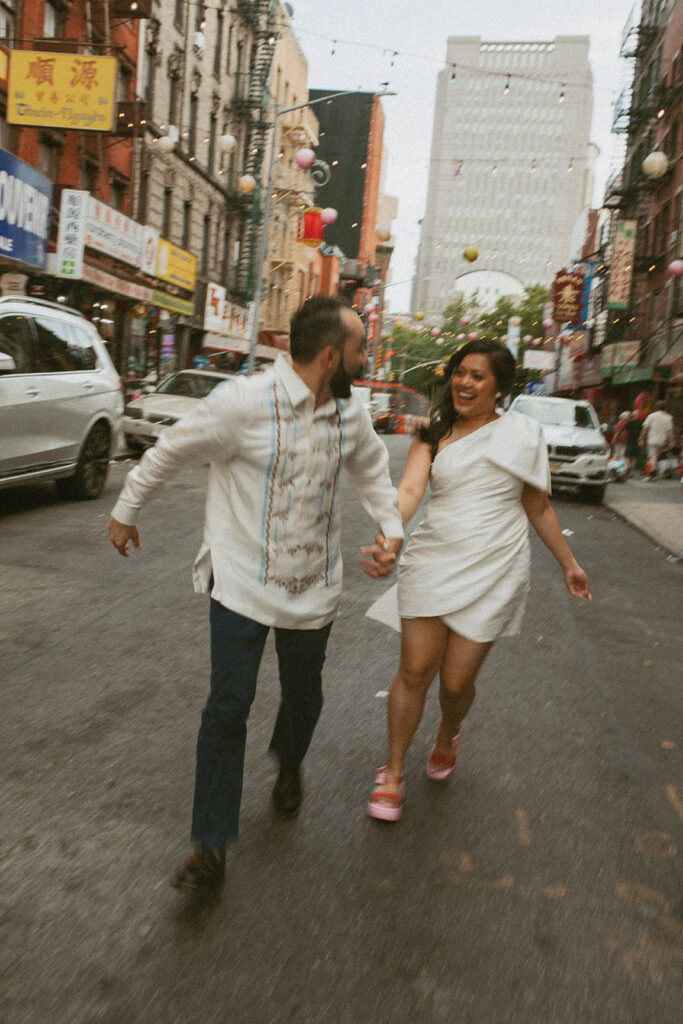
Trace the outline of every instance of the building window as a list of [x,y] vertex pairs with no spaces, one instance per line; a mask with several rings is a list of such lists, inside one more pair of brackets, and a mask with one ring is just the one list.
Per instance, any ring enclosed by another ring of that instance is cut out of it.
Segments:
[[96,192],[98,188],[99,171],[98,166],[95,162],[86,159],[81,166],[80,171],[80,186],[82,190],[90,192],[92,194]]
[[203,223],[202,249],[201,266],[201,273],[206,278],[209,262],[210,225],[210,214],[206,214]]
[[47,178],[53,182],[57,182],[58,172],[58,164],[61,151],[61,146],[52,139],[46,136],[42,136],[39,142],[38,163],[38,171]]
[[63,34],[64,13],[56,4],[46,1],[44,11],[44,17],[43,34],[45,38],[61,38]]
[[213,70],[214,77],[220,80],[222,63],[221,60],[223,43],[224,21],[224,11],[220,8],[217,13],[217,23]]
[[181,247],[188,250],[190,246],[191,219],[192,207],[191,201],[186,200],[183,205],[183,215],[182,230]]
[[189,116],[188,155],[190,160],[194,160],[196,156],[196,144],[199,98],[198,93],[193,92],[190,97]]
[[13,43],[15,36],[16,11],[15,0],[3,0],[0,4],[0,38],[7,42],[11,46]]
[[127,192],[127,186],[124,182],[117,178],[112,177],[110,180],[110,199],[109,204],[115,209],[119,211],[124,212],[126,206]]
[[178,28],[182,28],[184,23],[184,4],[185,0],[175,0],[175,11],[174,20],[175,24]]
[[162,236],[167,239],[170,237],[171,222],[172,216],[172,199],[173,189],[168,187],[164,189],[164,196],[162,220]]
[[217,129],[217,115],[214,111],[211,116],[210,121],[209,140],[208,147],[207,168],[210,175],[213,175],[215,171],[215,148]]

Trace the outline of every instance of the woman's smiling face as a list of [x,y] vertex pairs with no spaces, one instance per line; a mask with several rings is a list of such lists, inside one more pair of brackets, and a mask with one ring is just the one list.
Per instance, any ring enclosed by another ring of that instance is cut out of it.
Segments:
[[488,355],[481,353],[470,353],[464,357],[452,374],[450,387],[455,411],[461,416],[468,417],[494,415],[498,391],[498,387]]

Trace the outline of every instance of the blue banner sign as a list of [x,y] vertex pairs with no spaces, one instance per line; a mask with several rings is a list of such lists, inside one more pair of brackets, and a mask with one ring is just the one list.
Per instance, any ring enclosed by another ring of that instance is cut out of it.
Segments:
[[46,263],[52,193],[52,183],[26,163],[0,148],[0,257],[8,257],[43,269]]

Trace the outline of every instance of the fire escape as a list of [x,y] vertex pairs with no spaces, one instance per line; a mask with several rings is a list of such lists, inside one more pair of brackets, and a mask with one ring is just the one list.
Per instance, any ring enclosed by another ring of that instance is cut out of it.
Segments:
[[[277,0],[237,0],[237,12],[253,30],[254,45],[250,70],[236,84],[236,92],[231,105],[247,119],[248,140],[244,172],[260,181],[271,122],[269,118],[269,81],[277,36]],[[263,191],[259,186],[250,198],[242,201],[249,211],[249,225],[240,251],[235,286],[237,296],[248,301],[253,298],[256,256],[262,227]]]

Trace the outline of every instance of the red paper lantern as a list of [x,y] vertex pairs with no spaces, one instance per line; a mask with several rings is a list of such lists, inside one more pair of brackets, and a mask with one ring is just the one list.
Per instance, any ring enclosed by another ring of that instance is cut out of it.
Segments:
[[311,207],[306,209],[303,216],[302,234],[299,241],[306,245],[317,248],[322,243],[323,239],[324,226],[322,222],[321,215],[322,209],[319,207]]

